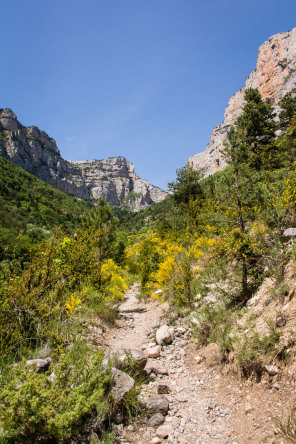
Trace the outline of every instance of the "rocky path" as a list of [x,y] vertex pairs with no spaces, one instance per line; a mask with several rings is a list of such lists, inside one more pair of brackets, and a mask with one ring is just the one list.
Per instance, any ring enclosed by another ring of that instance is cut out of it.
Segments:
[[103,340],[106,345],[111,348],[122,348],[141,349],[152,329],[159,325],[161,317],[165,314],[168,308],[167,305],[155,300],[146,301],[137,299],[139,284],[135,283],[125,294],[125,301],[119,306],[119,318],[115,324],[115,328],[111,329],[104,336]]
[[[125,427],[121,423],[116,428],[118,443],[158,444],[167,442],[173,444],[206,444],[283,443],[284,441],[274,435],[274,429],[266,417],[267,413],[260,412],[260,401],[257,414],[254,408],[253,402],[257,393],[266,407],[268,398],[271,410],[274,406],[273,397],[278,400],[271,389],[269,396],[265,399],[266,392],[260,387],[255,387],[254,394],[246,385],[245,389],[235,375],[228,376],[206,365],[204,359],[197,355],[197,351],[191,340],[191,329],[186,325],[174,326],[174,338],[171,344],[161,347],[159,357],[148,358],[146,368],[151,382],[142,386],[142,397],[146,400],[160,393],[169,401],[169,408],[166,414],[140,419]],[[125,302],[120,306],[120,315],[116,327],[105,334],[104,341],[110,348],[129,348],[143,350],[149,357],[152,347],[156,346],[155,337],[156,328],[164,322],[167,306],[156,301],[143,302],[137,299],[138,286],[134,285],[127,293]]]

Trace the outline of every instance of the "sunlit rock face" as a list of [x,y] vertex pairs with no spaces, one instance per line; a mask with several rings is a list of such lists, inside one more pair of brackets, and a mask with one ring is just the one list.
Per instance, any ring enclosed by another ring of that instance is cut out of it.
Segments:
[[110,203],[117,206],[125,205],[134,211],[138,211],[164,199],[168,193],[152,185],[147,181],[140,178],[134,171],[134,165],[121,156],[102,160],[97,160],[76,162],[64,160],[61,156],[55,141],[44,132],[35,127],[24,127],[17,119],[16,115],[9,109],[0,109],[0,154],[41,179],[67,193],[86,200],[97,199],[103,196]]
[[210,141],[205,150],[190,157],[189,162],[195,167],[206,168],[205,176],[210,175],[219,170],[225,168],[226,164],[221,154],[221,150],[225,141],[227,140],[227,131],[241,113],[244,103],[244,93],[247,88],[258,88],[264,100],[269,100],[275,106],[275,112],[279,112],[278,104],[282,97],[288,92],[296,93],[296,27],[291,31],[277,34],[273,36],[261,45],[258,52],[256,69],[247,78],[245,86],[232,96],[226,109],[223,123],[215,127],[210,137]]

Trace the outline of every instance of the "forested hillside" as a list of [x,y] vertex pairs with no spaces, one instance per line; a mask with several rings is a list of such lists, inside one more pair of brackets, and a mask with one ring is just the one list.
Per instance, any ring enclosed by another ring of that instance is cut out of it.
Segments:
[[14,254],[24,259],[28,257],[29,249],[34,250],[37,244],[42,240],[47,239],[51,236],[53,228],[62,225],[64,230],[69,233],[73,233],[82,221],[82,215],[92,207],[91,203],[83,201],[68,195],[49,185],[0,156],[0,205],[1,209],[0,228],[0,257],[4,260],[4,252],[10,256]]

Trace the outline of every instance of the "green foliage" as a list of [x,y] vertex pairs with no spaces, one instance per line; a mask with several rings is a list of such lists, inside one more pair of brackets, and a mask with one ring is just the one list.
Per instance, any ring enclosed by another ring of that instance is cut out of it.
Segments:
[[202,171],[194,169],[193,166],[188,163],[185,166],[177,170],[177,176],[175,181],[168,184],[168,190],[172,193],[173,199],[177,204],[188,204],[191,199],[195,200],[197,198],[202,199],[202,190],[200,185],[200,181],[202,176]]
[[242,131],[243,139],[249,150],[251,166],[257,170],[264,168],[270,168],[273,163],[273,157],[275,132],[274,112],[271,104],[263,101],[261,95],[257,89],[250,88],[245,91],[245,96],[246,104],[244,105],[242,114],[237,118],[236,125],[238,130]]
[[[102,234],[100,230],[77,230],[75,236],[67,237],[60,231],[56,232],[50,241],[45,241],[40,245],[37,254],[20,270],[18,260],[2,264],[2,285],[0,289],[0,345],[3,354],[17,353],[21,356],[27,348],[43,342],[49,341],[55,346],[61,345],[68,341],[66,325],[71,324],[73,320],[71,315],[82,305],[95,308],[98,314],[106,312],[110,309],[109,315],[114,314],[113,307],[122,296],[124,291],[127,287],[124,275],[112,260],[103,262],[99,271],[97,257],[98,245]],[[99,292],[97,288],[99,281],[102,285]],[[65,328],[60,328],[62,322]]]
[[1,131],[0,132],[0,142],[3,142],[1,143],[6,144],[8,141],[8,137],[7,133],[3,130]]
[[98,270],[98,289],[100,289],[102,284],[102,261],[110,255],[110,251],[113,243],[115,239],[115,231],[117,223],[117,220],[113,217],[110,205],[105,200],[101,198],[98,202],[96,207],[92,209],[90,213],[84,218],[84,225],[90,232],[97,233],[94,237],[96,241],[97,250]]
[[280,121],[280,125],[281,129],[286,130],[290,124],[294,115],[296,112],[296,97],[293,97],[291,92],[288,92],[279,102],[279,104],[282,110],[279,115]]
[[30,256],[30,250],[36,251],[39,243],[50,236],[50,233],[54,227],[62,226],[65,231],[69,233],[73,233],[77,226],[81,225],[81,214],[86,212],[91,208],[92,204],[80,200],[64,193],[51,186],[10,162],[2,157],[0,157],[0,209],[1,213],[0,224],[0,261],[6,258],[16,257],[23,261],[28,260]]
[[59,360],[54,368],[54,376],[49,378],[50,370],[43,374],[32,372],[31,367],[26,366],[25,362],[20,363],[14,368],[6,369],[0,380],[0,401],[1,405],[0,416],[1,425],[4,431],[3,436],[11,442],[27,443],[42,442],[70,442],[71,437],[81,438],[92,429],[101,435],[104,429],[103,422],[106,418],[111,407],[109,395],[111,384],[110,374],[101,366],[103,356],[102,352],[95,352],[88,348],[82,343],[75,343],[70,351],[61,355]]
[[199,344],[203,346],[212,343],[216,343],[219,345],[222,356],[224,359],[233,349],[233,338],[231,334],[234,325],[238,315],[233,309],[229,309],[223,304],[214,306],[206,304],[198,311],[197,315],[198,323],[194,330],[194,332]]
[[268,324],[269,332],[263,335],[254,329],[244,334],[242,334],[237,338],[236,351],[236,358],[241,369],[243,376],[247,378],[253,375],[260,378],[264,370],[264,365],[269,364],[277,356],[278,352],[277,348],[281,336],[280,332],[273,321],[269,321]]
[[279,137],[276,144],[278,152],[277,153],[277,163],[281,166],[286,168],[290,166],[293,161],[294,161],[296,152],[296,114],[294,114],[289,122],[285,128],[285,133]]
[[159,250],[157,249],[154,241],[148,238],[143,240],[140,250],[139,255],[139,272],[141,280],[141,288],[144,293],[147,289],[147,285],[151,279],[152,276],[158,269],[161,258]]

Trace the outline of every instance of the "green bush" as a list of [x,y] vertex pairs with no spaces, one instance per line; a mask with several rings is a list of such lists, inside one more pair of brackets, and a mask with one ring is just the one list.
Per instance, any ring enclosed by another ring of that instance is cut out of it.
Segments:
[[247,378],[253,375],[259,380],[264,370],[264,366],[270,363],[279,353],[278,346],[281,336],[280,332],[273,321],[268,321],[269,332],[264,335],[260,335],[260,333],[254,329],[253,329],[242,335],[236,338],[237,342],[235,347],[236,359],[242,372],[243,376]]
[[203,305],[197,315],[199,323],[195,329],[195,335],[199,344],[203,346],[212,343],[218,343],[222,357],[225,358],[233,348],[233,337],[231,333],[236,319],[237,314],[232,310],[227,309],[223,304],[214,307],[210,305]]
[[[73,437],[81,437],[93,430],[100,435],[105,431],[103,423],[108,417],[108,413],[111,408],[111,399],[109,395],[111,384],[111,376],[101,365],[103,356],[103,352],[93,352],[83,343],[77,341],[67,353],[62,354],[57,364],[45,373],[41,374],[33,372],[30,366],[26,365],[24,361],[13,368],[6,369],[0,378],[0,420],[3,431],[3,438],[15,443],[54,442],[58,443],[67,442]],[[51,380],[49,374],[53,371],[56,376]]]

